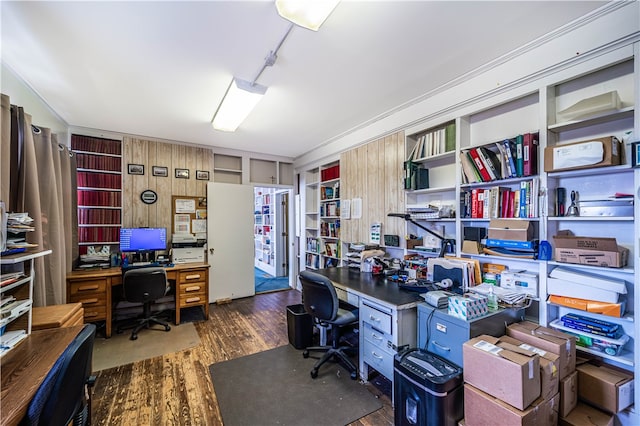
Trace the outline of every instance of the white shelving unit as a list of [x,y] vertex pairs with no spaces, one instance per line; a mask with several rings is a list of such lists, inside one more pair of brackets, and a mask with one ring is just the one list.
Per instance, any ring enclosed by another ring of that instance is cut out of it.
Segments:
[[3,272],[22,272],[17,280],[0,288],[0,298],[4,301],[13,300],[12,305],[4,308],[0,320],[0,329],[2,329],[2,349],[0,349],[0,357],[8,352],[31,333],[32,323],[33,288],[35,274],[34,259],[50,254],[52,250],[30,251],[13,255],[4,256],[0,258],[0,262]]
[[303,207],[303,232],[301,236],[300,250],[301,256],[304,260],[299,269],[317,269],[342,265],[341,257],[342,251],[340,236],[340,190],[339,161],[333,161],[303,172],[303,198],[301,202]]
[[[418,223],[444,231],[444,237],[456,239],[456,256],[476,259],[481,263],[502,263],[510,269],[537,274],[539,281],[538,295],[526,317],[546,326],[569,311],[618,324],[630,338],[620,356],[613,356],[578,346],[579,353],[596,356],[608,363],[640,375],[640,321],[636,320],[635,310],[640,304],[640,292],[635,289],[635,283],[640,282],[638,256],[640,249],[640,210],[639,202],[640,168],[631,168],[630,142],[637,141],[640,134],[640,115],[636,107],[640,102],[640,91],[638,73],[640,69],[639,44],[632,46],[613,48],[607,54],[569,66],[534,83],[514,88],[507,92],[496,94],[494,103],[487,97],[477,104],[467,105],[445,117],[441,117],[406,130],[406,159],[421,135],[454,122],[456,126],[456,152],[414,160],[420,166],[429,169],[429,189],[406,190],[406,208],[455,205],[455,217],[426,219]],[[465,252],[462,247],[464,230],[466,226],[487,228],[491,219],[463,217],[464,193],[499,186],[514,190],[527,180],[537,179],[539,183],[538,208],[526,219],[534,228],[534,238],[554,244],[553,237],[561,230],[570,230],[575,236],[614,237],[619,245],[630,250],[629,263],[623,268],[598,267],[563,263],[552,260],[522,259]],[[549,273],[558,266],[624,281],[627,287],[626,313],[620,318],[572,309],[548,303],[547,281]],[[538,132],[538,169],[536,175],[488,182],[467,183],[462,177],[463,171],[460,156],[465,151],[482,146],[494,147],[496,143],[516,136]],[[608,136],[615,136],[623,142],[623,165],[561,172],[545,172],[544,148]],[[568,207],[570,191],[577,191],[580,200],[604,200],[618,193],[633,194],[635,214],[618,217],[570,217],[557,215],[555,211],[555,189],[566,188]],[[561,120],[558,113],[581,100],[616,90],[622,102],[619,108],[568,121]],[[638,417],[636,408],[617,414],[624,424],[636,424]],[[428,234],[407,222],[407,233],[428,238]],[[640,392],[635,393],[635,404],[640,407]],[[420,253],[404,247],[405,254]]]
[[276,260],[277,256],[274,238],[276,234],[275,205],[275,192],[273,188],[267,188],[257,187],[253,190],[255,194],[254,225],[255,253],[255,266],[272,276],[276,276]]

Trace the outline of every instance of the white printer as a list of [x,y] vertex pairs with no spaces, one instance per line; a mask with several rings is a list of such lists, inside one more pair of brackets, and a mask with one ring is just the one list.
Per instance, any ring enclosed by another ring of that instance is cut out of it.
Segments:
[[196,238],[193,234],[188,233],[172,234],[172,263],[176,264],[193,263],[205,263],[205,254],[204,241],[198,240]]

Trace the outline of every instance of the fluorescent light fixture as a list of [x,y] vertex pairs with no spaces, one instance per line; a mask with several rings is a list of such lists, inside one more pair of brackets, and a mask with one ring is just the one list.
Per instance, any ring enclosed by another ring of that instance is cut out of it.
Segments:
[[214,129],[232,132],[236,130],[266,93],[267,87],[254,83],[234,78],[231,83],[225,95],[212,120],[212,125]]
[[275,0],[278,13],[284,18],[299,26],[317,31],[323,23],[335,8],[340,0]]

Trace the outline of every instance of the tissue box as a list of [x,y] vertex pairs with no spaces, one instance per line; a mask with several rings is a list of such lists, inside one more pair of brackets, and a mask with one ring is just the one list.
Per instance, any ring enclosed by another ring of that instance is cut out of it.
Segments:
[[448,314],[468,321],[488,314],[487,297],[471,293],[460,296],[450,296],[448,299]]

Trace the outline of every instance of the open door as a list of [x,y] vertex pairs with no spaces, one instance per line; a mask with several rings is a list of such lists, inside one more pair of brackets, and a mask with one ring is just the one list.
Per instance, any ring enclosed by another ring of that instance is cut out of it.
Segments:
[[211,182],[207,185],[207,233],[208,261],[210,265],[209,278],[209,303],[220,301],[255,295],[254,276],[254,238],[253,234],[254,208],[254,186]]

